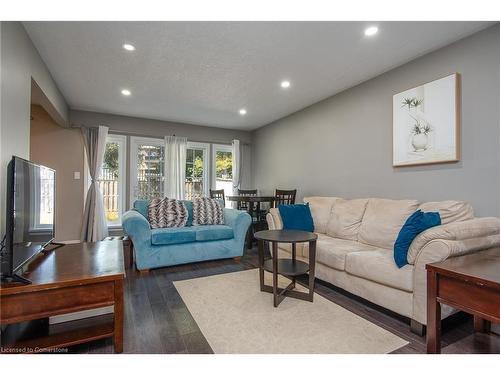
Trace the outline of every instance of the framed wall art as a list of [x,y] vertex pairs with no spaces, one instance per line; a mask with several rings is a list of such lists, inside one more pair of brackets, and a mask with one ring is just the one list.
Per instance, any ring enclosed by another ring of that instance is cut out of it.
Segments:
[[460,75],[456,73],[393,95],[393,167],[459,162],[460,144]]

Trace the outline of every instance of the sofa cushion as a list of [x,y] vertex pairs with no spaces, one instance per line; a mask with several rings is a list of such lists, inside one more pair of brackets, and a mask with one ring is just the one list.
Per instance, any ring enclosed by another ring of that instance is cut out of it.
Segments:
[[384,249],[379,249],[374,251],[351,252],[346,255],[346,264],[345,268],[347,273],[388,286],[409,292],[413,291],[413,265],[406,265],[402,268],[398,268],[393,259],[393,255],[392,251]]
[[148,219],[152,229],[176,227],[185,227],[188,219],[188,212],[186,206],[182,201],[165,197],[166,198],[154,198],[149,202],[148,211]]
[[224,225],[207,225],[203,226],[196,227],[196,241],[206,241],[221,240],[232,239],[234,236],[233,230],[230,226]]
[[161,228],[151,230],[151,241],[153,245],[168,245],[192,242],[196,242],[196,227],[183,227]]
[[402,227],[407,219],[418,207],[418,201],[414,200],[394,200],[375,198],[370,198],[367,205],[359,231],[358,238],[359,241],[374,246],[392,250],[397,237]]
[[329,236],[349,240],[353,240],[357,241],[359,230],[366,207],[369,199],[355,199],[351,200],[339,199],[333,204],[329,221],[328,223],[326,232]]
[[225,225],[205,225],[203,226],[180,227],[164,228],[152,229],[151,234],[151,241],[153,245],[169,245],[192,242],[210,241],[231,239],[234,238],[234,233],[232,227]]
[[305,197],[304,202],[309,204],[314,223],[314,229],[316,233],[326,233],[327,224],[330,218],[331,211],[333,203],[341,198],[333,197]]
[[193,202],[189,200],[182,200],[180,201],[184,203],[188,212],[188,218],[186,224],[186,226],[192,226],[193,220]]
[[133,204],[133,208],[140,213],[147,219],[148,219],[148,214],[149,200],[139,199],[141,200],[135,200]]
[[422,211],[427,212],[439,212],[441,219],[441,224],[446,224],[457,221],[462,221],[469,220],[474,218],[473,208],[469,203],[460,201],[447,200],[449,201],[434,202],[430,202],[422,203],[419,207]]
[[[343,271],[345,270],[345,265],[346,255],[352,252],[365,251],[373,251],[378,249],[378,248],[355,241],[341,239],[330,237],[326,235],[319,234],[316,245],[316,261],[335,269]],[[302,255],[308,258],[308,250]]]
[[193,199],[193,225],[224,225],[224,206],[221,200],[204,197],[197,197]]

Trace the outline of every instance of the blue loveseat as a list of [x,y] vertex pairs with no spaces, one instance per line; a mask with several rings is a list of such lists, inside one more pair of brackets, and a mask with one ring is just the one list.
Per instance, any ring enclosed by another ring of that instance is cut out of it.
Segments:
[[149,200],[136,200],[134,204],[134,209],[126,212],[122,218],[122,225],[125,232],[131,239],[134,247],[136,269],[141,270],[216,259],[239,257],[243,255],[246,234],[251,222],[250,216],[245,212],[233,209],[224,209],[225,225],[208,225],[192,226],[193,214],[192,201],[183,201],[186,205],[189,215],[187,226],[179,228],[166,228],[152,229],[147,219]]

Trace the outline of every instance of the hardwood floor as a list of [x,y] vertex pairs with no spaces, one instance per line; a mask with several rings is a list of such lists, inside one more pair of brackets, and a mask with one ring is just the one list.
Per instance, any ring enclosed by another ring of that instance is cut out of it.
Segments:
[[[167,353],[171,354],[194,353],[201,354],[213,352],[173,285],[173,281],[250,269],[257,267],[257,248],[247,249],[239,264],[232,259],[192,264],[152,270],[148,274],[143,276],[131,269],[127,270],[125,298],[124,353]],[[407,340],[410,344],[394,352],[403,354],[426,353],[425,339],[410,332],[409,320],[319,280],[316,284],[316,292],[328,299],[364,318]],[[459,313],[443,321],[443,333],[442,337],[443,353],[500,353],[500,335],[473,334],[472,318],[466,314]],[[104,339],[99,341],[70,347],[70,353],[113,353],[112,339]]]

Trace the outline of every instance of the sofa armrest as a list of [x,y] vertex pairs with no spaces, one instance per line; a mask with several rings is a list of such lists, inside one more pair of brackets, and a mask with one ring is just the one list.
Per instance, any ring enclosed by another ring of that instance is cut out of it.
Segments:
[[412,243],[408,251],[407,260],[409,264],[414,264],[423,248],[429,243],[434,240],[465,241],[467,242],[466,243],[449,247],[450,254],[447,256],[453,256],[456,251],[459,256],[461,251],[467,252],[467,248],[468,244],[472,245],[476,241],[467,241],[465,240],[474,240],[481,241],[482,238],[498,234],[500,234],[500,219],[495,217],[486,217],[484,218],[477,218],[469,220],[449,223],[431,228],[423,232],[416,237]]
[[[463,255],[477,251],[488,249],[496,246],[500,246],[500,233],[485,235],[481,237],[474,237],[465,239],[457,240],[434,239],[424,245],[419,251],[414,264],[414,280],[413,303],[413,319],[425,325],[427,317],[426,315],[427,303],[427,272],[425,266],[430,263],[441,262],[448,258]],[[442,305],[442,318],[452,314],[454,310],[450,306]]]
[[283,223],[278,209],[276,208],[271,208],[267,214],[266,215],[266,220],[270,231],[271,230],[279,230],[283,228]]
[[225,208],[224,211],[224,218],[225,224],[229,226],[233,229],[234,237],[237,240],[245,240],[247,232],[252,220],[250,216],[247,212],[235,209]]
[[140,212],[133,210],[125,212],[122,218],[122,226],[125,233],[130,236],[136,248],[139,243],[146,241],[150,244],[151,238],[151,228],[149,222]]

